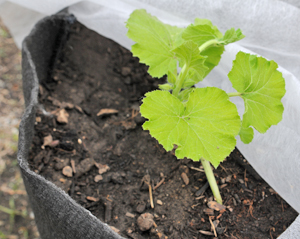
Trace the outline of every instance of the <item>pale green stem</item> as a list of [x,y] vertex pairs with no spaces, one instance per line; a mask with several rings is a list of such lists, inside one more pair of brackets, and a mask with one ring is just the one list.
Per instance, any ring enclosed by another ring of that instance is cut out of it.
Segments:
[[13,209],[7,208],[3,206],[0,205],[0,211],[1,211],[8,214],[13,215],[11,214],[23,216],[25,215],[23,213]]
[[216,200],[219,204],[222,204],[222,200],[218,186],[214,175],[211,167],[210,162],[204,159],[201,159],[202,164],[208,181],[211,189]]
[[228,93],[228,95],[229,97],[242,96],[242,93],[238,92],[234,92],[232,93]]
[[12,209],[7,208],[0,205],[0,211],[1,211],[8,214],[15,214],[15,211]]
[[179,93],[182,88],[183,84],[187,74],[188,70],[189,67],[185,64],[182,68],[177,80],[175,84],[175,87],[172,93],[177,97]]
[[199,51],[202,52],[203,51],[208,47],[212,45],[214,45],[220,43],[217,39],[214,39],[210,40],[204,43],[199,47]]

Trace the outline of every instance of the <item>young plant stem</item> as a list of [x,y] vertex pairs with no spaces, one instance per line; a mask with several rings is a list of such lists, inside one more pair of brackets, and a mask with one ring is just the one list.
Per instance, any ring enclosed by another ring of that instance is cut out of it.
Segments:
[[238,92],[234,92],[232,93],[228,93],[228,95],[229,97],[242,96],[242,93]]
[[207,48],[211,46],[219,43],[220,42],[216,39],[211,39],[213,40],[210,40],[202,44],[199,48],[200,53],[206,49]]
[[177,80],[176,79],[175,87],[172,93],[177,97],[179,93],[182,88],[184,81],[188,72],[188,68],[190,68],[186,65],[185,64],[182,68]]
[[210,162],[204,159],[201,159],[202,164],[204,168],[205,173],[210,186],[214,196],[216,200],[219,204],[222,204],[222,200],[217,183],[211,167]]

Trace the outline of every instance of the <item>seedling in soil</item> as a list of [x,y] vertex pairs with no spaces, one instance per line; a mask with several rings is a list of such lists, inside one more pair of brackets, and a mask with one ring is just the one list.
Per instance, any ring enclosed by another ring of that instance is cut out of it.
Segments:
[[[149,66],[148,73],[153,77],[161,77],[167,74],[167,83],[159,85],[159,89],[146,93],[140,108],[142,116],[148,119],[143,125],[143,130],[149,130],[151,134],[168,152],[175,147],[175,155],[179,160],[186,157],[196,161],[201,161],[214,196],[218,204],[223,202],[210,164],[216,168],[233,150],[236,144],[237,134],[243,142],[247,144],[251,142],[254,136],[254,129],[261,133],[265,133],[271,126],[279,123],[282,119],[283,107],[281,100],[285,93],[285,80],[277,69],[278,65],[273,61],[269,61],[264,58],[242,52],[238,53],[228,76],[236,92],[228,93],[221,89],[215,87],[193,88],[194,85],[203,80],[214,67],[218,65],[226,45],[241,40],[244,36],[240,29],[236,30],[232,28],[226,31],[224,35],[209,20],[196,18],[194,23],[185,28],[181,28],[165,24],[144,10],[135,10],[127,21],[128,37],[136,42],[132,47],[132,54],[139,58],[141,62]],[[243,116],[239,116],[236,105],[229,100],[230,97],[241,97],[244,101],[245,108]]]

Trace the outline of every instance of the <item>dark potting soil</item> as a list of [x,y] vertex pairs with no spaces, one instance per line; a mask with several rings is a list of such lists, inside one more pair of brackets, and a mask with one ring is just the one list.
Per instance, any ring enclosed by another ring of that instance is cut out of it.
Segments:
[[[213,196],[207,184],[205,175],[199,162],[188,160],[177,160],[172,152],[166,152],[141,126],[144,120],[139,113],[139,106],[144,93],[157,87],[165,79],[152,79],[147,73],[147,66],[138,63],[138,59],[132,57],[131,53],[114,42],[99,35],[76,22],[72,28],[61,55],[53,70],[51,79],[40,87],[40,101],[48,113],[38,112],[36,117],[35,132],[30,155],[30,164],[32,169],[64,190],[81,205],[89,210],[98,218],[119,230],[121,235],[127,238],[172,238],[176,239],[211,238],[276,238],[293,222],[297,214],[271,187],[260,178],[236,149],[214,172],[219,185],[225,208],[220,210],[214,210]],[[144,220],[138,219],[144,212],[154,216],[147,229]],[[150,192],[152,192],[153,204],[151,205]]]

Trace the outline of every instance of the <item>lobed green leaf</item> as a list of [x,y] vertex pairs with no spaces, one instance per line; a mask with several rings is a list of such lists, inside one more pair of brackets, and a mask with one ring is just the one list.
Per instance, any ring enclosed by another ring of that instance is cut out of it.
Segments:
[[235,136],[239,133],[241,120],[237,112],[236,106],[230,101],[228,96],[223,90],[213,87],[195,88],[189,95],[188,101],[184,104],[175,96],[166,91],[153,91],[146,94],[140,109],[142,116],[148,119],[143,126],[144,130],[149,130],[151,135],[157,139],[160,144],[168,151],[173,149],[175,144],[179,147],[174,151],[177,158],[190,158],[196,162],[203,158],[211,162],[214,167],[217,167],[221,161],[225,159],[235,147],[236,141]]
[[247,54],[243,52],[239,52],[234,60],[232,69],[229,73],[228,76],[234,88],[240,93],[245,105],[245,110],[242,121],[242,129],[240,132],[241,140],[245,143],[251,143],[253,136],[253,130],[249,130],[249,127],[252,126],[261,133],[265,133],[272,125],[276,125],[281,121],[284,108],[281,100],[285,93],[285,81],[281,74],[277,69],[278,65],[273,61],[268,61],[264,58],[253,55]]
[[173,89],[174,88],[173,85],[172,85],[168,83],[164,83],[166,84],[160,84],[158,85],[159,89],[169,91]]
[[177,77],[177,68],[175,74],[171,73],[173,72],[168,71],[167,76],[167,80],[170,84],[174,85],[176,83]]
[[207,57],[204,63],[204,64],[208,69],[205,74],[204,77],[206,77],[213,68],[219,64],[221,57],[225,49],[223,45],[219,45],[221,46],[212,46],[208,48],[201,52],[201,56],[202,55]]
[[188,100],[190,93],[195,89],[193,88],[189,88],[182,90],[178,95],[178,99],[182,102],[184,103]]
[[227,30],[224,35],[224,36],[220,41],[223,43],[221,44],[226,44],[224,45],[238,41],[244,38],[245,37],[242,33],[240,29],[234,30],[236,29],[232,28],[228,30]]
[[195,19],[195,24],[192,24],[185,29],[182,33],[182,38],[185,40],[191,40],[196,43],[199,47],[209,41],[214,41],[214,44],[207,47],[201,51],[201,55],[208,57],[205,62],[205,66],[209,68],[206,73],[204,77],[220,62],[221,56],[224,51],[224,45],[235,42],[244,38],[244,36],[240,29],[236,30],[232,28],[226,31],[224,37],[217,27],[212,24],[210,20],[204,19]]
[[[254,135],[254,132],[252,127],[247,127],[246,125],[246,127],[242,125],[242,126],[239,133],[240,137],[243,143],[244,142],[246,144],[250,143],[253,139]],[[245,122],[246,121],[242,122],[245,123]]]
[[215,35],[219,38],[220,38],[224,35],[218,30],[217,26],[213,25],[211,21],[209,19],[205,19],[195,18],[194,23],[194,25],[207,25],[211,27],[214,32]]
[[223,38],[223,34],[218,30],[216,26],[212,26],[214,25],[209,20],[205,19],[196,19],[194,24],[189,25],[182,33],[182,38],[187,41],[191,40],[192,41],[198,45],[198,47],[210,40]]
[[161,77],[169,72],[168,71],[174,72],[177,68],[177,61],[174,56],[175,55],[171,50],[179,44],[181,44],[181,37],[180,35],[183,29],[173,26],[168,25],[163,23],[155,17],[147,13],[145,10],[141,9],[142,10],[135,10],[130,16],[127,22],[126,26],[128,30],[127,36],[131,39],[137,43],[132,46],[132,50],[133,55],[138,57],[142,63],[144,63],[149,66],[149,74],[154,77]]

